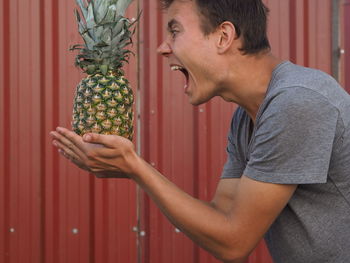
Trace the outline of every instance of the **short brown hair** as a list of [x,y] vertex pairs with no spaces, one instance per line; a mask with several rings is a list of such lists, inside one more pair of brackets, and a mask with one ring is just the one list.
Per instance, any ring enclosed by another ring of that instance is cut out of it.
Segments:
[[[270,49],[270,45],[267,36],[267,16],[269,11],[268,9],[261,0],[194,0],[200,13],[202,14],[202,26],[203,33],[207,35],[215,31],[215,30],[222,22],[227,21],[231,22],[235,26],[236,32],[238,37],[242,36],[243,40],[243,44],[241,51],[245,54],[253,54],[258,53],[263,50]],[[160,0],[163,8],[166,9],[176,0]]]

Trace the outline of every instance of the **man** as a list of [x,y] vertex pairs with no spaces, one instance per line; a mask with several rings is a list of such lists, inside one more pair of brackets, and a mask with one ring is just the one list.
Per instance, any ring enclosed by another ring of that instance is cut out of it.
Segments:
[[195,242],[224,262],[244,262],[264,235],[275,263],[347,262],[350,257],[350,153],[350,97],[331,77],[318,71],[297,66],[287,61],[282,61],[272,55],[266,35],[266,23],[267,9],[260,0],[218,0],[214,1],[196,0],[164,0],[163,3],[168,12],[168,36],[160,46],[158,52],[168,58],[171,69],[184,71],[187,80],[184,88],[191,104],[198,105],[206,102],[215,96],[221,96],[225,101],[237,103],[239,107],[233,117],[227,145],[228,158],[212,202],[206,203],[191,197],[173,184],[136,154],[132,143],[123,137],[88,134],[82,138],[62,127],[51,133],[54,138],[53,142],[62,154],[82,168],[98,175],[117,177],[127,176],[141,186],[150,196],[172,223]]

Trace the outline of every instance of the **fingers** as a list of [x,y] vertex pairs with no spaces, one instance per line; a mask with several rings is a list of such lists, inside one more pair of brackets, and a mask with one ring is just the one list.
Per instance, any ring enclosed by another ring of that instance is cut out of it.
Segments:
[[61,143],[60,142],[55,140],[53,143],[58,149],[59,147],[59,153],[65,157],[66,158],[72,161],[79,160],[80,158],[79,156],[75,154],[72,150],[66,147]]
[[65,142],[67,143],[66,146],[72,150],[74,150],[74,146],[81,150],[83,149],[83,142],[81,136],[77,135],[76,133],[65,128],[59,127],[57,127],[56,131],[61,135],[66,138]]
[[77,158],[82,159],[84,158],[84,154],[83,153],[72,141],[68,139],[63,135],[55,131],[54,131],[49,134],[55,139],[53,142],[54,145],[65,152],[67,155],[72,156],[72,153],[74,153],[74,157],[79,157]]
[[58,140],[55,140],[51,143],[59,149],[58,151],[61,155],[67,159],[72,162],[80,168],[90,172],[90,170],[84,163],[83,159],[73,151],[69,148],[67,147]]
[[[54,145],[63,151],[64,155],[67,159],[72,159],[72,158],[80,160],[81,163],[85,163],[89,159],[93,159],[97,156],[107,156],[111,155],[108,152],[111,149],[105,148],[102,144],[88,143],[84,142],[80,136],[64,128],[57,127],[57,131],[53,131],[49,134],[55,139],[53,142]],[[107,154],[106,153],[107,150]]]

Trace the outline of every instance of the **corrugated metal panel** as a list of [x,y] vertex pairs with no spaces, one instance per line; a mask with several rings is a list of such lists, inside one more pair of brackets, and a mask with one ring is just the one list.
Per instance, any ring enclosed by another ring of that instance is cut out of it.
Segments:
[[[165,36],[165,17],[154,11],[157,7],[155,1],[144,1],[142,23],[143,27],[141,45],[143,59],[141,85],[143,102],[142,113],[143,126],[142,151],[144,157],[153,165],[185,191],[201,199],[210,200],[214,193],[225,158],[226,135],[232,113],[235,107],[217,99],[198,107],[193,107],[188,104],[187,99],[183,92],[183,76],[179,73],[170,72],[167,62],[156,55],[156,49]],[[284,59],[288,59],[299,64],[320,69],[331,73],[331,0],[297,0],[293,1],[265,0],[271,10],[269,35],[274,53]],[[143,226],[147,234],[143,243],[143,262],[199,262],[203,263],[218,262],[205,252],[192,244],[183,234],[176,232],[174,227],[170,224],[149,199],[145,195],[143,205]],[[272,262],[263,242],[262,242],[247,262],[251,263]]]
[[[58,125],[70,126],[73,93],[76,85],[82,76],[74,66],[74,55],[68,51],[69,46],[78,41],[77,27],[73,14],[74,1],[24,0],[0,0],[1,14],[1,50],[0,131],[1,144],[0,209],[0,263],[77,262],[136,262],[137,253],[136,244],[136,235],[131,229],[137,223],[136,212],[136,189],[134,184],[125,180],[99,180],[79,170],[58,156],[56,150],[52,147],[49,132]],[[127,69],[133,86],[137,88],[136,69],[136,62],[133,58]],[[129,12],[136,15],[136,3]]]
[[[217,262],[213,257],[197,247],[182,234],[177,232],[148,198],[141,192],[140,228],[146,232],[138,235],[142,250],[138,255],[137,236],[130,229],[138,224],[137,211],[137,192],[134,184],[125,180],[98,180],[77,169],[59,157],[47,133],[58,125],[70,126],[73,90],[82,76],[73,65],[74,54],[67,51],[69,46],[79,41],[73,14],[74,1],[34,0],[0,0],[0,146],[0,263],[24,263],[117,262],[183,262],[204,263]],[[204,200],[211,200],[225,159],[226,136],[234,106],[216,99],[200,107],[192,107],[182,92],[183,80],[182,74],[170,72],[166,61],[155,53],[164,36],[164,18],[157,8],[157,1],[139,0],[143,11],[140,35],[140,80],[137,79],[137,62],[134,57],[126,70],[135,89],[140,85],[141,116],[140,141],[142,156],[188,193]],[[290,59],[299,64],[318,68],[331,73],[331,25],[330,12],[331,0],[265,0],[271,10],[269,34],[274,53],[285,59]],[[247,262],[251,263],[272,262],[262,242]],[[132,16],[136,16],[136,2],[128,13]]]
[[272,46],[272,50],[275,54],[284,59],[288,59],[295,63],[302,65],[320,69],[331,74],[331,0],[286,0],[282,1],[276,0],[265,0],[270,8],[269,32],[269,36]]
[[[1,243],[1,255],[3,262],[24,262],[29,258],[34,261],[40,261],[40,236],[41,232],[40,195],[36,194],[40,191],[40,164],[40,157],[37,153],[37,148],[40,144],[40,125],[37,113],[39,112],[40,86],[38,72],[32,71],[35,67],[39,66],[38,32],[33,32],[31,29],[39,26],[39,17],[36,7],[26,2],[20,6],[17,1],[1,1],[2,12],[1,23],[3,27],[2,34],[3,50],[1,50],[3,68],[1,112],[2,132],[1,143],[4,147],[2,153],[4,168],[2,175],[1,194],[4,210],[0,212],[3,216],[0,234],[4,236]],[[17,19],[33,11],[33,16],[25,22]],[[17,253],[23,250],[27,253]]]
[[8,129],[4,129],[7,127],[6,123],[8,123],[7,113],[8,109],[8,103],[5,104],[5,98],[8,98],[8,89],[5,89],[9,84],[5,77],[8,76],[8,67],[4,66],[8,64],[9,58],[6,54],[5,50],[8,50],[8,41],[5,41],[5,35],[8,35],[8,19],[5,19],[5,13],[8,13],[8,6],[1,2],[0,15],[1,30],[0,31],[0,100],[0,171],[0,232],[0,249],[2,253],[0,253],[0,262],[5,262],[5,258],[6,256],[4,252],[8,250],[7,242],[9,233],[5,227],[5,225],[8,225],[7,221],[7,217],[5,215],[5,211],[8,211],[8,204],[7,200],[8,192],[8,178],[3,175],[8,174],[9,166],[9,161],[8,154],[4,154],[9,152],[9,147],[6,138],[8,138]]

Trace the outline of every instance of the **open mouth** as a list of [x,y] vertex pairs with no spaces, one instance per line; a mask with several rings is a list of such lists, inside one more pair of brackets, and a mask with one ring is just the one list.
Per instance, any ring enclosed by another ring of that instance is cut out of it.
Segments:
[[186,83],[184,87],[185,91],[187,89],[189,82],[189,74],[187,70],[183,67],[178,65],[171,65],[171,70],[173,71],[177,71],[177,70],[182,72],[185,75],[186,79]]

